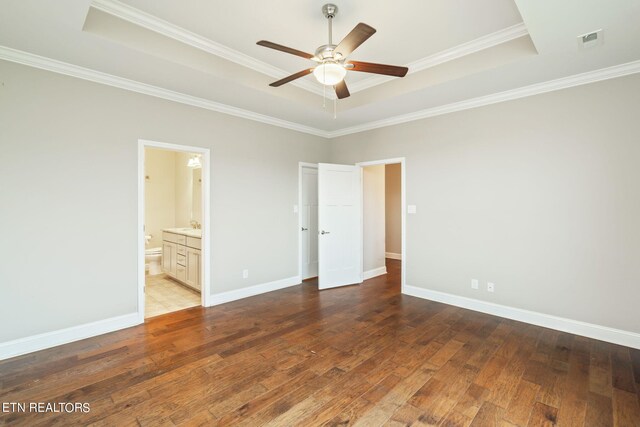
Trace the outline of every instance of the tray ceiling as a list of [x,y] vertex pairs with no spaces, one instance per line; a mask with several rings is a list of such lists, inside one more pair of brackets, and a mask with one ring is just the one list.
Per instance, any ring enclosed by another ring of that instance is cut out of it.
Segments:
[[[394,3],[365,0],[338,2],[339,12],[334,21],[334,42],[338,41],[360,21],[377,28],[377,33],[354,53],[350,59],[409,66],[409,74],[401,80],[350,71],[346,80],[353,96],[337,102],[337,118],[333,118],[333,93],[327,90],[328,100],[323,100],[323,87],[310,76],[279,88],[269,88],[268,83],[308,67],[312,62],[255,45],[257,40],[265,39],[310,52],[327,40],[326,21],[320,11],[323,1],[276,0],[267,2],[189,0],[181,2],[169,0],[62,0],[50,3],[37,0],[5,0],[0,21],[0,44],[10,51],[30,54],[102,73],[236,109],[329,133],[448,105],[640,59],[640,31],[635,23],[640,21],[640,2],[629,0],[611,2],[566,0],[562,2],[514,0],[453,1],[449,0],[409,0]],[[588,51],[579,47],[576,36],[603,28],[606,43]]]

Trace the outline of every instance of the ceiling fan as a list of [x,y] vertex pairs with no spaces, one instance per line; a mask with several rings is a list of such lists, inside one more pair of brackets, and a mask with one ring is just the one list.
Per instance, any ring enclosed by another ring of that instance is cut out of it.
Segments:
[[325,4],[322,8],[322,12],[328,20],[328,43],[317,48],[314,55],[302,51],[264,40],[258,41],[258,45],[277,50],[312,60],[319,64],[314,67],[306,69],[270,84],[274,88],[312,73],[321,84],[334,87],[338,99],[342,99],[351,96],[344,80],[347,70],[399,77],[404,77],[408,71],[407,67],[396,66],[358,61],[348,60],[349,55],[377,31],[365,23],[360,23],[337,45],[332,44],[332,20],[338,12],[337,6],[333,4]]

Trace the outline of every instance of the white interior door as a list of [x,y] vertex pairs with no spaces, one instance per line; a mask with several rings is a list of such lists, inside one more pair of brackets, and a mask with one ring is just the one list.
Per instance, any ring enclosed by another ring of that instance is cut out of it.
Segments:
[[319,289],[324,289],[353,284],[361,283],[361,238],[360,187],[361,173],[360,167],[349,165],[322,164],[318,164],[319,261]]
[[307,167],[302,167],[301,222],[302,262],[302,280],[318,276],[318,172],[317,168]]

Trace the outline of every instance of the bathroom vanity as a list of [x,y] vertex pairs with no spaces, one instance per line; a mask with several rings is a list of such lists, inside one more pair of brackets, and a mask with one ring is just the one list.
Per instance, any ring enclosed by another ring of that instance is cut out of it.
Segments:
[[198,291],[201,290],[201,229],[179,228],[163,229],[162,256],[162,267],[165,274],[182,283]]

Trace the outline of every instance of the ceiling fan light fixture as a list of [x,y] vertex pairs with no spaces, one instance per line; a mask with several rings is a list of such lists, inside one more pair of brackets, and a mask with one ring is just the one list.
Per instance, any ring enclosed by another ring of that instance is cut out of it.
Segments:
[[343,80],[347,72],[345,68],[340,64],[331,62],[327,62],[319,65],[314,69],[313,73],[315,77],[321,84],[326,85],[333,86],[337,84]]

